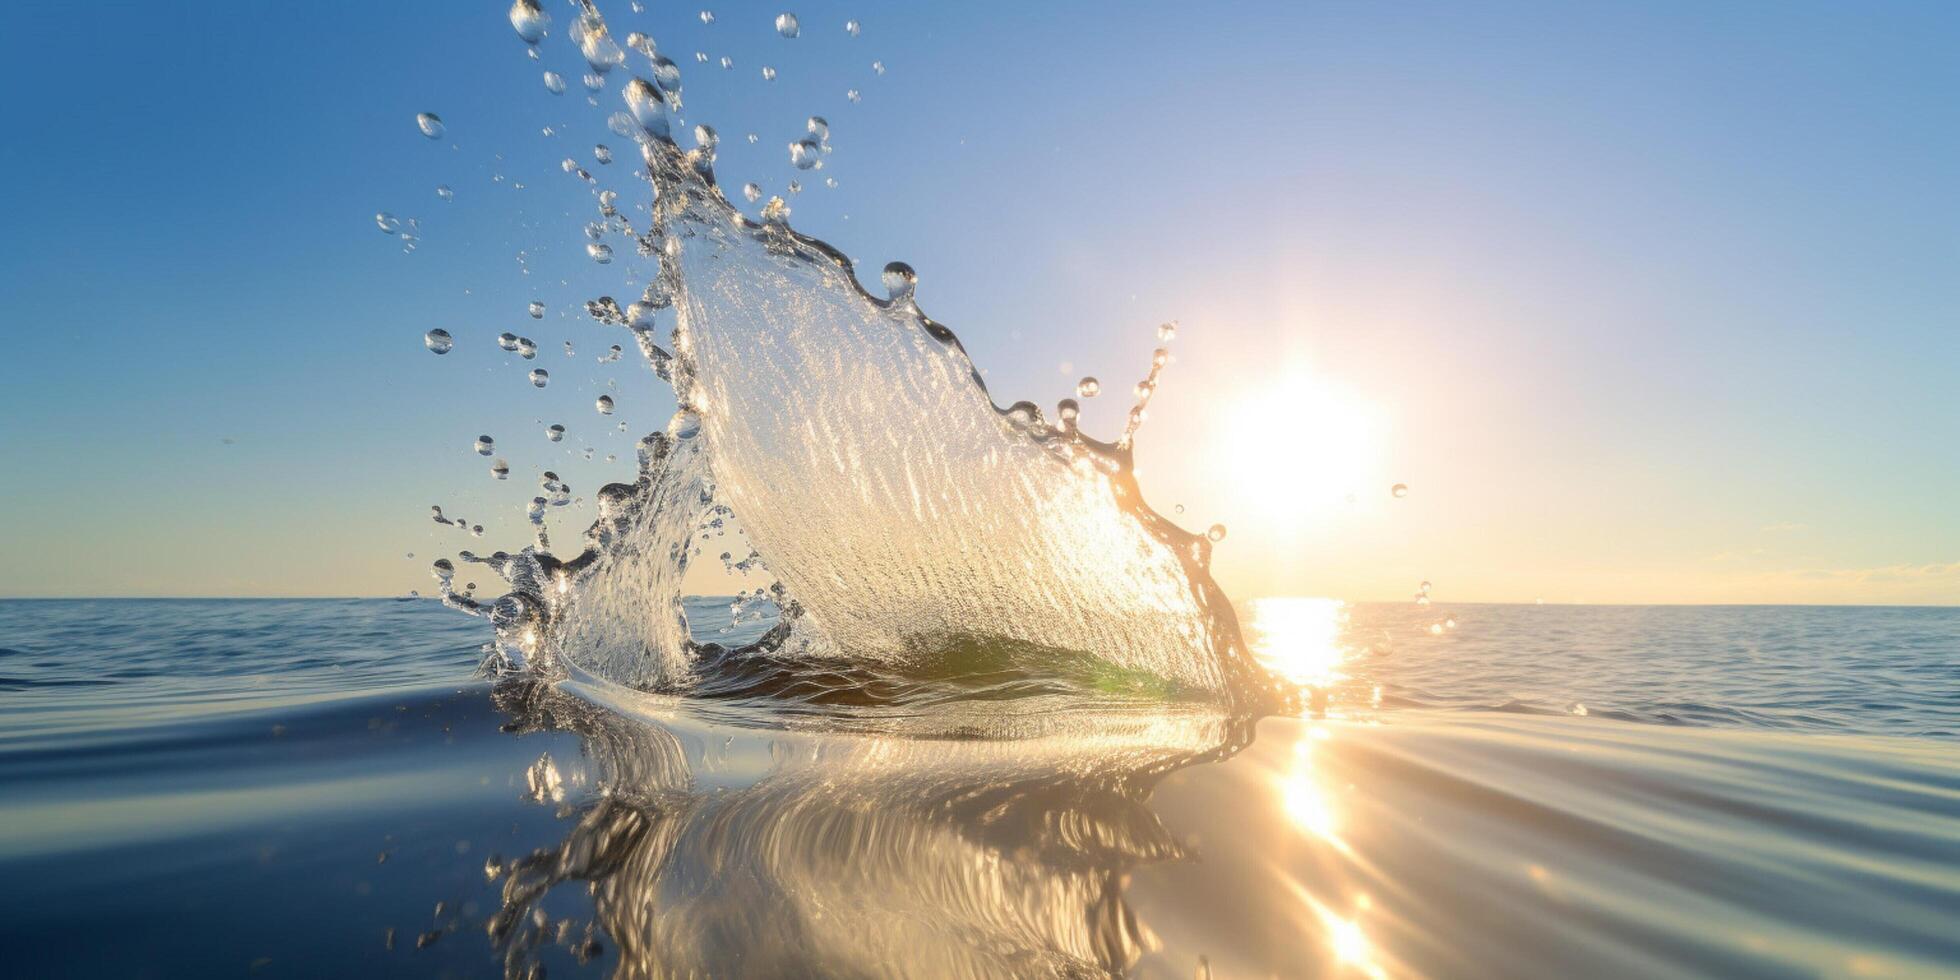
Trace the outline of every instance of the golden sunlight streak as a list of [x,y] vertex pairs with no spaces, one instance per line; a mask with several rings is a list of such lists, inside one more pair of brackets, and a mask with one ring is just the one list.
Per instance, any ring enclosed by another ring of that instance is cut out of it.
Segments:
[[1343,677],[1338,670],[1346,659],[1341,640],[1349,618],[1346,603],[1330,598],[1281,597],[1252,600],[1252,615],[1247,622],[1250,645],[1256,657],[1269,670],[1297,686],[1328,687]]

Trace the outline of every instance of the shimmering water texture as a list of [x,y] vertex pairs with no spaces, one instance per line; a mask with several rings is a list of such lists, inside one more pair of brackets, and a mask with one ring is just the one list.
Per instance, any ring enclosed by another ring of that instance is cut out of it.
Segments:
[[[407,975],[1021,976],[1286,976],[1942,976],[1960,968],[1952,911],[1960,901],[1960,700],[1954,697],[1960,611],[1886,609],[1645,609],[1461,606],[1458,630],[1433,638],[1425,610],[1287,600],[1252,605],[1246,624],[1267,663],[1340,674],[1338,690],[1370,693],[1313,717],[1269,717],[1253,726],[1200,705],[1113,703],[1050,715],[1021,709],[1018,737],[920,738],[779,723],[767,703],[646,694],[580,679],[469,681],[481,627],[428,601],[0,601],[0,873],[0,943],[16,976]],[[736,624],[727,597],[687,602],[697,641],[749,639],[773,627],[773,616]]]

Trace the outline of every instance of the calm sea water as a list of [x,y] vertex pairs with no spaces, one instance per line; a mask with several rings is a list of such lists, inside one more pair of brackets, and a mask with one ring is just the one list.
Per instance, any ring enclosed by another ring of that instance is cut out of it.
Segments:
[[[591,681],[497,684],[472,676],[486,627],[427,601],[0,601],[0,949],[15,976],[712,975],[1569,976],[1960,976],[1960,609],[1344,605],[1316,600],[1262,600],[1245,608],[1249,636],[1274,671],[1331,692],[1321,710],[1241,726],[1174,703],[1025,708],[981,738],[843,733],[751,703],[711,705],[625,692]],[[692,608],[703,639],[723,639],[716,601]]]

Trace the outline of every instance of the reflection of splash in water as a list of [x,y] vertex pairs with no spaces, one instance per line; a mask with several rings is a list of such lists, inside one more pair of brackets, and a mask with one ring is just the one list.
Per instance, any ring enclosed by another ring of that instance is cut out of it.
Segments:
[[[680,717],[652,720],[662,703],[613,688],[579,686],[579,698],[553,684],[507,683],[496,695],[519,731],[566,728],[578,734],[595,783],[566,840],[491,870],[503,880],[503,905],[488,927],[514,975],[522,975],[539,947],[565,933],[576,951],[600,927],[617,948],[621,976],[707,975],[731,969],[750,975],[804,975],[892,976],[1100,975],[1125,969],[1141,954],[1146,938],[1122,896],[1123,878],[1137,866],[1180,858],[1184,852],[1142,800],[1160,777],[1178,767],[1232,753],[1250,737],[1248,727],[1206,707],[1071,717],[1046,735],[1013,741],[730,735]],[[541,912],[545,896],[566,883],[591,891],[595,920],[583,931],[554,923]]]
[[[572,665],[639,688],[683,690],[703,681],[703,666],[756,665],[954,677],[975,673],[1068,674],[1085,687],[1255,703],[1265,678],[1241,644],[1234,613],[1208,573],[1211,540],[1178,528],[1144,504],[1131,465],[1132,436],[1168,356],[1160,349],[1121,437],[1107,444],[1081,433],[1070,401],[1052,422],[1030,402],[996,407],[954,334],[922,313],[912,297],[917,277],[899,262],[884,270],[885,297],[871,296],[836,249],[790,230],[786,205],[772,198],[758,222],[738,212],[714,183],[715,133],[699,125],[693,150],[677,146],[680,69],[656,56],[651,79],[632,78],[613,128],[638,140],[656,192],[648,228],[633,228],[610,190],[597,195],[604,227],[658,260],[659,271],[638,301],[623,307],[607,296],[588,304],[595,318],[631,329],[655,373],[673,383],[681,408],[666,431],[644,439],[639,481],[605,487],[584,554],[563,562],[546,551],[544,497],[532,503],[539,546],[486,558],[514,589],[491,607],[501,655],[510,662]],[[767,570],[783,621],[760,640],[733,652],[692,643],[678,599],[700,527],[737,519],[754,549],[745,565]],[[588,2],[577,33],[588,41],[606,29]],[[670,345],[660,344],[656,327],[667,308],[675,310]],[[453,605],[477,605],[447,589]]]

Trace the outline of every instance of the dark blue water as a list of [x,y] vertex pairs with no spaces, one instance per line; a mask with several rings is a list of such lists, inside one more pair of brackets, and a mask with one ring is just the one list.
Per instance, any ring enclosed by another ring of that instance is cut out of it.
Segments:
[[[426,601],[0,601],[0,942],[9,976],[671,975],[784,976],[1194,975],[1202,960],[1215,975],[1916,976],[1960,974],[1960,610],[1339,605],[1310,600],[1251,603],[1248,630],[1268,665],[1331,691],[1324,711],[1243,726],[1182,705],[1113,702],[1037,713],[968,703],[931,709],[1011,720],[922,738],[826,730],[820,719],[625,692],[579,678],[550,685],[474,677],[485,626]],[[720,639],[717,601],[690,609],[702,638]]]

